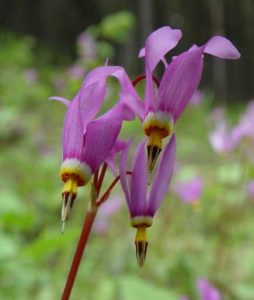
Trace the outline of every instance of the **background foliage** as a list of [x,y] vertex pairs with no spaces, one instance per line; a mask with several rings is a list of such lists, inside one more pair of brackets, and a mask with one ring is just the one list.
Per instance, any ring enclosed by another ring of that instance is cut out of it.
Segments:
[[[79,234],[87,204],[88,188],[81,191],[64,234],[60,234],[61,183],[58,172],[61,161],[61,130],[65,109],[61,104],[47,101],[50,95],[61,95],[71,99],[81,84],[83,76],[93,67],[103,64],[107,56],[112,61],[119,61],[126,45],[131,44],[133,31],[137,37],[137,25],[142,20],[125,11],[101,19],[102,10],[109,11],[116,5],[114,1],[95,2],[87,14],[88,20],[81,22],[81,13],[73,3],[68,13],[76,17],[75,33],[81,33],[85,26],[89,25],[76,41],[75,55],[71,58],[66,56],[70,48],[73,52],[74,25],[70,22],[69,33],[63,30],[67,23],[55,16],[55,29],[48,23],[47,33],[38,33],[45,22],[41,16],[40,27],[35,18],[36,14],[26,21],[34,25],[29,33],[24,23],[19,30],[39,37],[40,44],[33,36],[20,36],[3,30],[0,37],[0,171],[2,175],[0,183],[0,299],[59,299]],[[204,188],[199,205],[195,207],[180,200],[172,188],[148,233],[150,241],[146,266],[141,269],[137,268],[134,249],[134,231],[129,225],[129,219],[120,188],[116,189],[114,198],[120,199],[120,208],[113,214],[99,218],[104,221],[103,229],[94,228],[74,289],[72,299],[180,299],[180,295],[187,295],[192,299],[199,299],[196,284],[197,277],[203,276],[210,280],[222,293],[222,299],[252,300],[254,292],[254,257],[253,253],[254,235],[253,210],[254,202],[247,193],[246,185],[254,175],[253,159],[246,153],[253,150],[253,139],[248,139],[233,151],[219,155],[213,151],[207,136],[214,127],[210,117],[213,106],[222,102],[210,84],[201,105],[189,107],[177,125],[177,170],[172,187],[177,182],[197,176],[202,177]],[[184,25],[185,43],[193,43],[192,36],[199,36],[203,43],[210,35],[207,23],[202,30],[197,17],[191,16],[188,6],[178,14],[183,1],[167,3],[159,0],[154,13],[154,22],[166,24],[177,27],[182,21]],[[228,37],[241,46],[245,43],[241,30],[248,36],[252,29],[245,26],[233,32],[237,25],[232,20],[232,16],[224,7],[236,12],[227,0],[222,2],[226,16],[224,29]],[[232,126],[237,123],[245,107],[239,104],[231,105],[226,109],[226,119]],[[138,139],[143,135],[138,121],[124,124],[123,136],[127,138],[133,135]],[[46,11],[58,8],[59,2],[38,1],[30,9],[37,12],[37,4]],[[250,1],[242,3],[235,1],[248,18],[240,14],[241,22],[250,22],[251,12],[246,8],[252,5]],[[116,82],[111,80],[106,107],[116,101],[117,90]],[[4,27],[14,31],[23,16],[19,15],[11,21],[1,17]],[[250,58],[242,60],[239,73],[234,69],[234,76],[243,81],[245,69],[247,63],[251,67]],[[22,0],[18,5],[9,9],[10,2],[0,3],[9,14],[26,6]],[[60,33],[61,42],[53,53],[44,45],[45,41],[55,46],[60,40],[52,40]],[[196,14],[200,15],[205,8],[201,1],[190,1],[197,9]],[[124,56],[130,63],[130,67],[139,63],[135,53],[134,57]],[[69,35],[67,50],[62,52],[65,36]],[[67,13],[70,3],[66,1],[60,13]],[[176,11],[168,20],[166,11],[174,7]],[[200,26],[199,34],[186,25]],[[241,52],[251,53],[251,48],[240,47]],[[131,52],[143,44],[137,40]],[[243,102],[250,99],[239,93]],[[50,12],[45,14],[47,21],[50,17]],[[81,5],[91,5],[88,0]],[[194,19],[198,24],[190,23]]]

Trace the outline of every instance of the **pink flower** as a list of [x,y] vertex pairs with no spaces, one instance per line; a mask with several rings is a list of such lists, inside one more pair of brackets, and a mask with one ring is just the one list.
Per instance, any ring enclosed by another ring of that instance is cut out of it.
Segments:
[[221,296],[218,290],[210,284],[207,280],[203,278],[199,278],[197,284],[198,289],[200,294],[201,300],[220,300],[221,298]]
[[97,51],[96,42],[92,36],[88,32],[84,32],[79,35],[77,42],[78,45],[81,58],[87,61],[96,59],[97,55]]
[[192,106],[197,106],[201,104],[204,98],[203,92],[201,92],[201,91],[197,89],[193,94],[190,100],[190,104],[194,105]]
[[254,181],[249,181],[246,186],[246,190],[247,194],[250,199],[254,199]]
[[85,70],[84,67],[82,67],[78,65],[74,65],[72,66],[68,69],[68,73],[71,78],[75,79],[79,79],[83,78],[85,74]]
[[177,195],[183,202],[190,203],[194,203],[198,201],[202,196],[203,190],[203,182],[201,178],[199,177],[195,177],[190,180],[182,182],[178,182],[174,187],[174,190]]
[[111,151],[115,145],[120,131],[123,120],[128,120],[133,119],[133,114],[123,102],[121,98],[125,96],[125,92],[120,89],[120,100],[112,109],[96,119],[95,118],[101,107],[105,98],[106,84],[106,76],[101,76],[94,79],[92,84],[88,82],[93,75],[89,72],[81,88],[72,101],[66,99],[61,97],[52,97],[49,99],[57,100],[63,103],[67,106],[67,112],[65,118],[63,130],[63,161],[61,167],[60,174],[64,184],[63,192],[62,221],[64,222],[67,218],[77,194],[77,187],[85,185],[90,179],[93,173],[97,171],[100,166],[106,159],[110,159]]
[[108,225],[110,217],[116,213],[122,206],[123,202],[120,196],[119,195],[115,195],[115,196],[110,197],[101,207],[98,211],[97,216],[94,223],[93,228],[94,231],[99,234],[102,234],[106,232],[108,228]]
[[[168,26],[164,26],[151,33],[146,40],[145,47],[140,50],[139,57],[145,57],[146,81],[144,100],[142,103],[137,95],[132,102],[132,108],[142,121],[144,131],[148,138],[147,149],[148,151],[149,169],[151,173],[162,148],[162,139],[168,136],[171,137],[174,129],[174,124],[181,115],[196,89],[200,81],[203,69],[203,58],[205,53],[222,58],[229,59],[237,59],[241,56],[238,51],[229,40],[220,36],[214,36],[206,43],[199,47],[194,45],[187,51],[173,58],[169,65],[165,59],[165,55],[176,46],[182,35],[181,31],[176,29],[172,29]],[[158,87],[155,86],[153,80],[153,72],[161,60],[165,66],[165,71],[160,82]]]
[[225,122],[220,122],[222,123],[218,123],[214,131],[209,134],[209,140],[213,148],[217,153],[221,153],[221,154],[230,152],[231,151],[235,148],[239,140],[238,136],[232,131],[229,130]]
[[243,116],[242,116],[238,125],[233,128],[233,133],[236,139],[239,141],[244,137],[248,137],[254,140],[254,117],[253,119],[254,113],[254,101],[251,101],[247,107],[246,111]]
[[37,70],[30,68],[32,69],[26,69],[23,74],[24,77],[27,82],[32,85],[33,84],[37,83],[38,79],[38,74]]
[[148,165],[145,148],[145,142],[139,144],[131,170],[132,175],[127,177],[126,173],[127,171],[127,157],[130,144],[122,151],[120,159],[120,179],[130,213],[131,225],[137,229],[136,240],[135,239],[137,257],[139,265],[142,266],[145,260],[147,247],[148,244],[146,238],[146,228],[152,225],[153,218],[161,203],[168,189],[169,183],[171,179],[173,171],[173,167],[175,159],[175,137],[173,136],[163,151],[161,160],[155,173],[153,182],[149,193],[147,187],[148,183],[147,170]]

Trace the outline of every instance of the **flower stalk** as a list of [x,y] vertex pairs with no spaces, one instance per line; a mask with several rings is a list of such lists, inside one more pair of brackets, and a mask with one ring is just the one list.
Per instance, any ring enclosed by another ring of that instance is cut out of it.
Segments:
[[71,266],[66,282],[66,283],[62,296],[61,300],[68,300],[71,294],[72,289],[75,281],[79,266],[89,237],[91,230],[93,224],[97,213],[97,206],[95,205],[90,205],[90,206],[86,214],[79,240],[73,260]]
[[[120,176],[117,176],[110,185],[104,194],[98,199],[101,188],[106,172],[108,164],[104,163],[101,170],[100,175],[98,171],[95,173],[93,182],[91,185],[91,193],[89,205],[84,221],[82,229],[79,240],[73,259],[70,269],[62,296],[61,300],[69,300],[71,293],[77,274],[82,257],[89,237],[91,232],[92,227],[96,217],[98,209],[102,203],[106,201],[110,195],[111,191],[120,179]],[[131,175],[132,173],[127,171],[126,174]]]

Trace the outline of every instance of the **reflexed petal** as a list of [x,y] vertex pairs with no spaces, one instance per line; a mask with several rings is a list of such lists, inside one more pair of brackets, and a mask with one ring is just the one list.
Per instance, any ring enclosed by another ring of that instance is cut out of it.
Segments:
[[84,88],[82,87],[79,93],[80,101],[80,108],[83,122],[83,126],[85,130],[88,123],[93,120],[96,115],[100,109],[103,103],[105,97],[106,87],[106,81],[105,79],[101,79],[89,86]]
[[97,170],[102,163],[103,163],[110,153],[110,152],[115,144],[117,138],[121,128],[122,122],[118,115],[119,110],[121,114],[119,107],[114,107],[106,113],[96,120],[89,123],[84,137],[84,145],[85,145],[82,159],[92,168],[93,172]]
[[147,211],[149,215],[154,216],[167,191],[168,191],[169,184],[173,173],[173,169],[175,160],[175,151],[176,143],[175,136],[173,135],[170,141],[165,148],[163,152],[161,160],[155,175],[148,201],[148,207]]
[[212,55],[215,56],[226,59],[239,59],[241,55],[234,45],[227,39],[221,36],[213,36],[205,45],[205,50],[204,52]]
[[160,60],[162,60],[167,52],[168,52],[176,46],[182,35],[181,30],[173,29],[172,29],[168,26],[164,26],[151,33],[148,37],[145,44],[145,49],[141,49],[140,54],[139,52],[139,57],[145,56],[146,63],[146,67],[149,68],[150,72],[153,72]]
[[202,58],[204,47],[200,47],[183,53],[175,58],[168,66],[162,78],[159,89],[158,96],[158,105],[157,109],[171,112],[175,120],[178,118],[188,103],[191,97],[199,84],[203,67],[203,58]]
[[121,185],[123,190],[125,194],[125,196],[130,212],[131,210],[131,200],[129,190],[129,186],[127,181],[127,177],[126,173],[127,169],[126,167],[127,163],[129,149],[132,141],[130,140],[127,144],[126,146],[121,153],[120,158],[119,166],[120,178]]
[[172,29],[168,26],[160,28],[149,35],[147,39],[145,44],[145,48],[141,49],[139,56],[145,56],[146,70],[146,78],[145,99],[145,103],[146,113],[151,110],[155,110],[155,102],[156,96],[154,92],[153,84],[152,73],[159,62],[159,61],[164,59],[164,55],[170,50],[176,46],[178,42],[182,35],[180,30],[176,30]]
[[118,152],[122,151],[126,146],[128,144],[124,141],[119,139],[118,138],[115,144],[110,152],[109,156],[106,158],[106,162],[108,166],[111,170],[113,172],[114,176],[117,176],[117,169],[115,161],[115,156]]
[[70,105],[71,101],[63,97],[53,96],[48,99],[50,100],[54,100],[58,101],[62,103],[68,107]]
[[130,109],[138,115],[140,119],[143,119],[144,113],[143,103],[139,96],[135,90],[128,76],[123,68],[118,66],[102,66],[104,67],[99,67],[90,72],[86,78],[84,84],[84,88],[87,87],[97,81],[102,79],[106,79],[109,76],[113,76],[118,80],[121,87],[119,94],[120,98],[126,105],[130,107]]
[[66,114],[64,123],[63,134],[63,159],[70,158],[74,158],[81,159],[83,147],[83,128],[81,115],[79,107],[79,98],[77,97],[72,101],[71,101]]
[[146,214],[147,200],[147,162],[146,151],[145,147],[146,141],[143,141],[143,142],[139,144],[134,161],[133,162],[132,172],[133,172],[131,176],[131,202],[132,206],[131,215],[134,216],[141,216]]

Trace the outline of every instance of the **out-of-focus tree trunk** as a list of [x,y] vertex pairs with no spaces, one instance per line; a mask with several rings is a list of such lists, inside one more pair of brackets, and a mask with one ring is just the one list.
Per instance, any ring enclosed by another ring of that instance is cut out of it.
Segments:
[[142,42],[142,46],[147,36],[153,29],[153,8],[152,6],[153,0],[139,0],[139,15],[140,37],[140,41]]
[[[212,66],[213,70],[213,85],[214,83],[215,93],[216,97],[218,97],[220,101],[225,101],[226,97],[227,88],[226,75],[226,70],[225,61],[221,59],[215,58],[213,58],[213,62]],[[212,34],[215,35],[223,35],[225,34],[224,25],[224,1],[220,0],[209,0],[209,8],[212,28]]]

